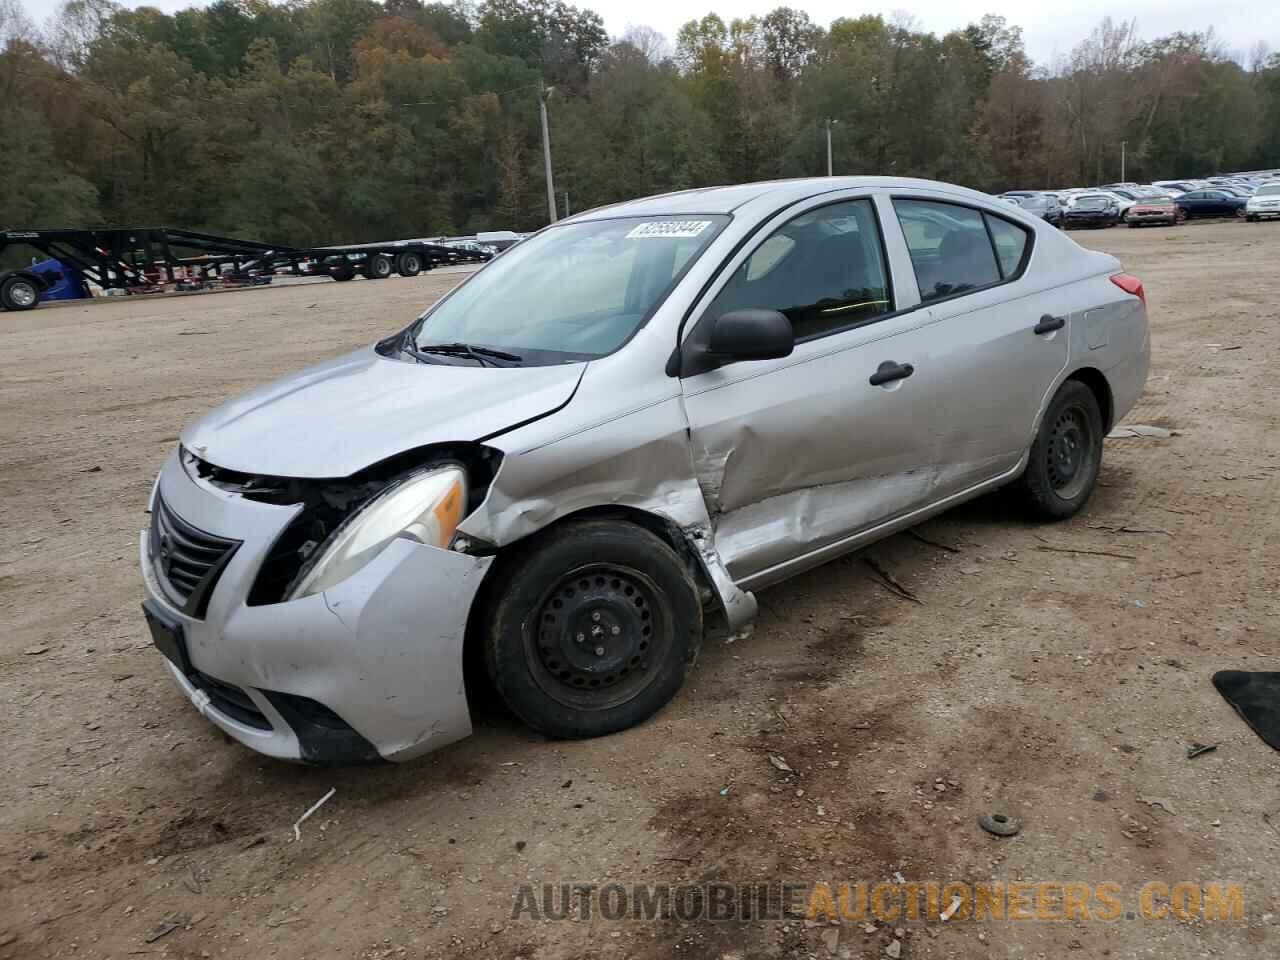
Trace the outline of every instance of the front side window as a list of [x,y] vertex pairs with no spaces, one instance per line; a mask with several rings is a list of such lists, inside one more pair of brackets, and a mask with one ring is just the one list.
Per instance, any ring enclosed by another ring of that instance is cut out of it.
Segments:
[[503,361],[534,365],[596,359],[621,347],[653,313],[682,276],[729,220],[726,216],[702,215],[681,217],[633,217],[570,223],[554,226],[511,248],[423,317],[411,330],[418,351],[431,358],[430,345],[464,344],[507,354]]
[[903,230],[923,302],[929,302],[957,295],[999,282],[1002,278],[992,241],[980,211],[945,202],[895,199],[893,204]]
[[862,199],[831,204],[801,215],[787,222],[760,244],[740,266],[714,300],[708,312],[715,317],[737,310],[755,308],[776,310],[789,317],[797,340],[812,338],[856,326],[892,310],[887,271],[879,229],[870,200]]

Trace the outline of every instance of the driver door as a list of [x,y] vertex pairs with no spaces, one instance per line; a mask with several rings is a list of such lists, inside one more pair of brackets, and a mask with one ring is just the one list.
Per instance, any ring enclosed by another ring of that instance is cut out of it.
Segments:
[[697,476],[715,528],[716,549],[737,583],[751,589],[794,572],[798,558],[821,562],[820,551],[881,520],[929,500],[931,488],[929,414],[942,400],[924,378],[869,382],[883,363],[922,363],[929,352],[929,311],[894,312],[898,303],[915,299],[914,287],[892,290],[884,244],[872,199],[867,196],[824,203],[777,217],[758,243],[737,254],[693,317],[699,323],[734,310],[760,308],[779,310],[791,320],[797,343],[790,357],[738,362],[684,378],[681,383]]

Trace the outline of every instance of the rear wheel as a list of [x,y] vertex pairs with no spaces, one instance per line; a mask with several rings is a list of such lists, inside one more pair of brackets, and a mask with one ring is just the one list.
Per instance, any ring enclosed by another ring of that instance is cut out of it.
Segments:
[[1026,470],[1019,482],[1030,509],[1042,520],[1059,520],[1072,516],[1084,506],[1095,488],[1101,462],[1104,426],[1098,402],[1091,389],[1082,382],[1069,379],[1058,391],[1051,402],[1032,445]]
[[381,253],[369,255],[362,269],[364,276],[368,279],[386,279],[393,273],[393,265],[390,257]]
[[30,310],[39,304],[39,291],[35,283],[25,276],[11,276],[0,285],[0,303],[5,309],[14,311]]
[[403,276],[408,277],[416,276],[421,272],[422,266],[422,261],[420,255],[415,252],[403,252],[397,256],[396,267],[398,273]]
[[577,738],[598,736],[623,730],[647,719],[675,695],[697,653],[702,635],[701,608],[696,587],[686,566],[667,543],[645,529],[625,522],[588,521],[567,524],[508,562],[497,574],[500,579],[484,639],[486,665],[492,682],[512,712],[531,727],[552,737]]
[[1185,223],[1188,218],[1188,214],[1186,210],[1179,209],[1174,216],[1174,221],[1175,225]]

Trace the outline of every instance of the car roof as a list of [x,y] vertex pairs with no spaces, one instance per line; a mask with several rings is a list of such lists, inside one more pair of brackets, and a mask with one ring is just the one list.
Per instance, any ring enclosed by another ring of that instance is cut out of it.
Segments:
[[637,216],[659,216],[689,214],[728,214],[754,204],[773,209],[826,193],[860,188],[875,189],[922,189],[948,194],[957,199],[991,204],[994,198],[974,190],[943,182],[901,177],[821,177],[768,181],[738,185],[709,187],[652,196],[593,209],[574,216],[571,221],[580,221]]

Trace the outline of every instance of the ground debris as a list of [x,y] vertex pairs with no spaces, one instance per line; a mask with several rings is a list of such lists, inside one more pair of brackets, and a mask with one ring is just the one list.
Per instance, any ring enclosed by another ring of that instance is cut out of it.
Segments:
[[1118,426],[1107,435],[1107,439],[1166,439],[1176,434],[1172,431],[1161,427],[1141,424]]
[[1131,560],[1137,560],[1138,556],[1129,554],[1111,551],[1061,547],[1044,544],[1038,544],[1037,549],[1042,551],[1069,554],[1099,556],[1103,556]]
[[301,838],[300,829],[301,824],[311,816],[333,796],[336,792],[336,788],[331,788],[325,795],[308,809],[293,825],[293,838],[295,842],[300,841]]
[[877,560],[873,557],[864,557],[863,561],[877,576],[881,585],[890,592],[904,599],[923,605],[923,601],[918,598],[915,594],[904,586]]

